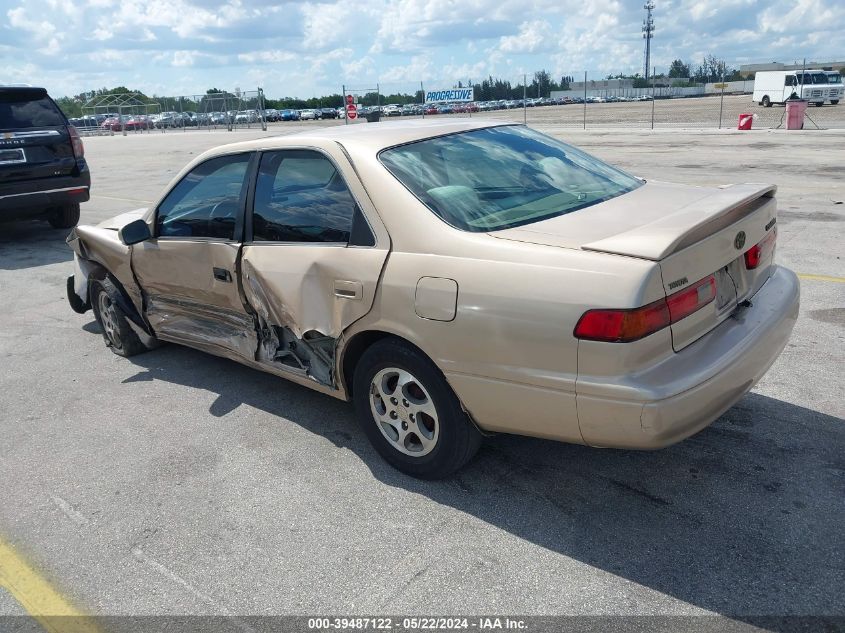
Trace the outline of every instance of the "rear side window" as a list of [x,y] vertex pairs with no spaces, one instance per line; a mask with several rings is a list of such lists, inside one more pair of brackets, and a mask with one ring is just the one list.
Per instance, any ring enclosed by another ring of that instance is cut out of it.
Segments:
[[622,195],[642,185],[641,181],[571,146],[523,126],[502,126],[468,131],[419,141],[383,151],[379,156],[383,165],[425,205],[447,223],[461,230],[472,232],[494,231],[523,225],[569,213]]
[[262,241],[348,243],[356,210],[356,203],[339,172],[331,161],[318,152],[305,150],[267,152],[262,156],[256,188],[253,216],[253,241]]
[[0,91],[0,129],[14,129],[65,126],[66,122],[64,116],[52,100],[42,91],[17,90],[9,91]]

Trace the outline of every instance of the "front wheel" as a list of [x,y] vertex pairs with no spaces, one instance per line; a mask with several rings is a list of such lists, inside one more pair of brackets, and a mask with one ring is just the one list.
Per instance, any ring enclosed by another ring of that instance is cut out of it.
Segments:
[[769,96],[764,96],[761,103],[762,106],[767,108],[772,106],[771,100],[770,100]]
[[47,219],[49,223],[53,228],[60,229],[68,229],[76,226],[80,218],[80,205],[77,203],[60,206],[51,212]]
[[90,302],[96,319],[102,329],[105,343],[115,354],[124,357],[129,357],[144,352],[148,349],[141,341],[129,324],[127,317],[117,302],[119,290],[109,279],[91,281],[89,291]]
[[438,368],[426,357],[410,345],[394,339],[385,339],[373,345],[363,354],[355,370],[353,385],[353,397],[357,420],[373,446],[388,463],[406,474],[423,479],[439,479],[454,473],[472,458],[480,446],[481,436],[463,409],[458,399]]

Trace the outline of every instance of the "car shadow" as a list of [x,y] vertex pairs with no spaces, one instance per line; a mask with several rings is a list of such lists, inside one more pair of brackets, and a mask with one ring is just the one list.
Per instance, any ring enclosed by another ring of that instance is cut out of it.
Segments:
[[845,607],[842,589],[845,512],[845,426],[842,419],[758,394],[750,394],[707,429],[674,447],[654,452],[603,450],[507,435],[486,439],[476,459],[450,479],[434,482],[418,481],[393,470],[379,457],[356,426],[350,405],[230,361],[171,344],[130,359],[140,370],[124,382],[160,380],[217,394],[208,413],[220,417],[245,404],[278,417],[281,425],[288,420],[353,452],[383,484],[408,490],[471,515],[513,535],[590,566],[712,612],[759,624],[759,616],[843,614]]
[[54,229],[44,220],[32,220],[30,221],[8,222],[0,223],[0,270],[19,270],[54,264],[72,260],[73,254],[65,242],[70,229]]

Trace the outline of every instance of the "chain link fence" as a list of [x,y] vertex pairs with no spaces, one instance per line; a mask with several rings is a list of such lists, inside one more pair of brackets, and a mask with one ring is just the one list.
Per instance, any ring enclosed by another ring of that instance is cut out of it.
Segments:
[[199,95],[148,98],[137,93],[119,93],[98,95],[82,105],[82,116],[69,119],[84,136],[145,133],[194,130],[258,128],[266,131],[268,121],[278,120],[274,110],[267,111],[263,90],[259,88],[254,91],[217,92]]
[[[365,86],[343,85],[342,92],[355,98],[356,122],[399,117],[465,117],[482,116],[489,118],[563,127],[657,129],[665,128],[736,129],[742,116],[752,116],[752,128],[773,129],[784,127],[785,107],[777,104],[767,107],[752,100],[754,80],[694,85],[687,80],[656,77],[645,79],[608,79],[606,73],[570,71],[544,85],[532,75],[519,75],[478,81],[471,78],[433,79],[375,83]],[[845,129],[845,106],[828,103],[807,110],[805,129]]]

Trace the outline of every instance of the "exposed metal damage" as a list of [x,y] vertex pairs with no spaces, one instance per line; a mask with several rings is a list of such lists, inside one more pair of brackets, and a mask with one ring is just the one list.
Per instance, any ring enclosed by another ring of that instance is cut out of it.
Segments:
[[336,345],[336,339],[313,329],[304,332],[301,338],[297,336],[293,328],[279,324],[283,319],[289,323],[293,322],[290,312],[281,305],[272,310],[270,301],[254,269],[250,266],[248,261],[242,260],[243,273],[242,277],[245,303],[254,309],[259,342],[255,360],[261,363],[279,367],[310,378],[326,386],[334,386],[334,361]]
[[302,375],[307,376],[327,386],[334,386],[333,373],[336,339],[321,334],[313,330],[305,333],[302,339],[296,337],[288,327],[272,326],[260,331],[259,361],[277,364]]

